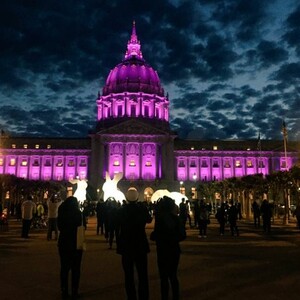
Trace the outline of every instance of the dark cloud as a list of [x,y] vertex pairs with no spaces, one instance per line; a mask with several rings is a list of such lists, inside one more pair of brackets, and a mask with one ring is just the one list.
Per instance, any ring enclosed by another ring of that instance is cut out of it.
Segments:
[[272,79],[278,81],[285,82],[288,87],[291,84],[299,84],[300,76],[300,62],[296,62],[298,63],[290,63],[282,65],[277,72],[274,73]]
[[210,100],[207,106],[207,109],[211,110],[213,112],[221,110],[224,110],[231,109],[234,104],[234,102],[228,99],[226,100],[219,100],[213,101],[215,100]]
[[251,97],[259,97],[261,94],[261,92],[253,88],[248,85],[243,85],[245,86],[242,86],[240,90],[241,94],[241,95],[243,98],[248,97],[246,98]]
[[187,93],[181,98],[172,99],[171,109],[179,109],[184,107],[184,109],[189,110],[187,111],[192,112],[196,110],[206,106],[208,100],[208,96],[210,96],[206,93],[200,93],[197,92],[193,93]]
[[89,129],[93,128],[96,118],[96,94],[101,91],[109,71],[123,59],[131,31],[132,21],[136,20],[138,37],[141,41],[144,58],[158,73],[165,91],[169,92],[171,124],[181,137],[198,138],[256,138],[259,130],[264,138],[282,138],[279,129],[283,116],[290,127],[289,138],[299,137],[299,120],[300,28],[300,6],[293,0],[280,1],[254,0],[248,1],[240,0],[160,1],[117,0],[105,1],[90,0],[80,1],[67,0],[61,1],[11,0],[2,2],[0,13],[0,123],[7,130],[16,134],[58,136],[85,136]]
[[263,40],[259,44],[257,48],[257,54],[259,59],[262,66],[263,67],[270,67],[271,65],[275,65],[283,61],[285,61],[288,57],[288,52],[283,48],[278,46],[277,43]]
[[269,1],[265,0],[253,0],[249,1],[239,0],[233,0],[229,1],[210,1],[216,3],[216,9],[212,15],[212,19],[220,22],[224,26],[228,27],[232,26],[238,28],[235,34],[236,38],[242,42],[248,42],[252,40],[256,40],[260,35],[260,33],[263,27],[262,24],[266,17],[266,7]]
[[287,31],[283,36],[283,38],[290,46],[295,48],[299,57],[300,57],[300,5],[298,5],[295,9],[288,17],[286,21]]

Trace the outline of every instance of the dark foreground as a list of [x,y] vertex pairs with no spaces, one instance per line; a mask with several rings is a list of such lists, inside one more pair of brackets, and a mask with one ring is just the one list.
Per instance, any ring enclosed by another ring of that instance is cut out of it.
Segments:
[[[188,238],[182,244],[182,254],[179,269],[179,277],[182,300],[193,299],[209,300],[260,299],[300,299],[300,233],[295,227],[295,222],[287,226],[280,225],[281,221],[277,221],[270,235],[264,235],[260,229],[255,229],[249,222],[243,221],[239,222],[240,228],[240,237],[231,237],[228,232],[223,236],[219,236],[217,226],[214,221],[209,226],[207,239],[199,239],[197,230],[187,230]],[[0,300],[60,299],[59,278],[59,260],[56,241],[46,241],[46,229],[37,229],[31,230],[31,239],[25,240],[20,238],[21,223],[14,220],[10,220],[9,232],[0,232]],[[125,299],[123,273],[121,267],[120,256],[116,254],[114,249],[109,251],[107,244],[102,236],[96,236],[95,218],[90,218],[87,231],[88,247],[83,257],[81,281],[80,286],[81,299],[99,299],[120,300]],[[155,245],[151,242],[151,252],[149,256],[149,272],[150,300],[159,300],[159,281],[156,263]],[[151,233],[151,225],[146,232]]]

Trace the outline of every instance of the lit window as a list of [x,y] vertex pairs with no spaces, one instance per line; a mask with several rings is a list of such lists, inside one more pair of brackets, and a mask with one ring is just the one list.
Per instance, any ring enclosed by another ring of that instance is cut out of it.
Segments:
[[226,168],[230,168],[230,164],[228,160],[226,160],[224,164],[225,169]]
[[218,147],[217,146],[213,146],[213,150],[218,150]]
[[201,167],[206,168],[208,167],[207,161],[206,160],[202,160]]
[[69,167],[73,167],[75,165],[74,160],[69,160],[68,165]]
[[146,162],[145,166],[148,167],[152,166],[152,163],[150,161],[146,161]]
[[51,149],[51,145],[49,143],[47,146],[47,149]]
[[85,159],[81,159],[80,162],[80,166],[86,166],[86,160]]
[[22,159],[21,165],[23,166],[27,166],[28,162],[27,163],[27,159]]
[[16,162],[16,159],[15,158],[11,158],[10,160],[10,164],[8,165],[12,166],[15,166]]
[[253,167],[253,165],[252,160],[247,160],[247,167]]
[[62,167],[63,166],[63,162],[62,159],[58,159],[56,165],[58,167]]
[[45,162],[45,166],[51,166],[51,160],[50,159],[46,159]]
[[0,158],[0,166],[4,166],[3,165],[4,161],[3,163],[3,158]]
[[180,160],[178,166],[179,167],[185,167],[185,164],[183,160]]
[[219,165],[218,161],[214,161],[213,164],[214,169],[215,168],[220,166]]
[[129,164],[129,166],[133,166],[131,167],[135,166],[136,166],[136,165],[134,160],[131,160]]
[[116,166],[120,166],[120,162],[117,160],[115,161],[114,161],[113,165]]
[[27,149],[28,147],[27,143],[26,145],[25,143],[23,146],[24,149]]
[[240,160],[236,160],[235,165],[237,167],[241,167],[242,165],[241,166],[241,161]]
[[15,149],[16,148],[16,144],[12,144],[12,148]]
[[35,146],[35,149],[39,149],[40,147],[39,143],[38,145],[37,143]]
[[33,164],[33,166],[39,166],[39,159],[34,159]]

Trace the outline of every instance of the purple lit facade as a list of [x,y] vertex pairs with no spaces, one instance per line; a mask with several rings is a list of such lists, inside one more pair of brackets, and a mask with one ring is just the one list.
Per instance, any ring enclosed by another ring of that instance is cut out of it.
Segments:
[[287,170],[297,163],[299,152],[299,142],[289,142],[286,158],[283,148],[283,141],[262,141],[262,151],[257,151],[257,141],[253,140],[241,141],[218,140],[202,141],[180,140],[170,128],[169,123],[169,100],[162,87],[157,72],[144,60],[134,23],[132,33],[127,45],[127,50],[123,61],[110,71],[102,91],[97,98],[97,126],[89,138],[79,139],[21,138],[1,136],[0,169],[0,174],[11,174],[30,179],[53,180],[69,180],[78,176],[82,179],[87,179],[96,190],[102,187],[106,171],[112,176],[118,172],[123,172],[123,178],[119,185],[123,193],[132,184],[138,187],[141,193],[147,194],[147,191],[154,191],[161,188],[166,188],[172,191],[179,191],[184,184],[186,194],[196,186],[197,181],[221,180],[226,178],[237,177],[259,173],[268,174],[273,171]]
[[11,174],[21,178],[36,180],[70,180],[78,177],[82,179],[86,179],[88,174],[88,166],[90,154],[89,146],[91,142],[87,139],[52,139],[13,137],[2,135],[1,140],[0,165],[0,174]]

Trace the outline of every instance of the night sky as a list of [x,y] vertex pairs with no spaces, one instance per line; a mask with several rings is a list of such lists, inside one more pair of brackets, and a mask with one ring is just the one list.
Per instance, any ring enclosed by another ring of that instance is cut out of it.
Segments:
[[158,73],[165,92],[169,94],[171,127],[181,138],[198,139],[256,139],[259,133],[263,139],[282,139],[281,126],[284,119],[287,127],[289,140],[300,140],[300,5],[298,0],[190,0],[185,1],[175,0],[128,1],[116,0],[2,0],[0,14],[0,128],[11,135],[62,137],[85,137],[96,123],[96,96],[101,91],[110,70],[123,60],[132,27],[132,21],[136,21],[137,34],[141,44],[144,58]]

